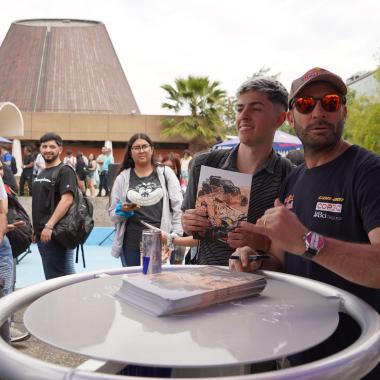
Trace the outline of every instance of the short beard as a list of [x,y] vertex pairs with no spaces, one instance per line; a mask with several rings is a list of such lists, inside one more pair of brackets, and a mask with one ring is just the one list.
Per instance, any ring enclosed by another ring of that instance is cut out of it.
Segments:
[[[294,122],[296,133],[302,142],[304,147],[305,152],[319,152],[329,150],[337,144],[341,140],[343,132],[344,124],[344,120],[340,120],[335,124],[323,120],[321,121],[312,123],[303,128],[295,120]],[[331,133],[323,139],[315,139],[311,138],[308,132],[311,128],[315,127],[316,124],[320,125],[324,125],[330,128]]]
[[47,158],[49,159],[45,158],[44,154],[42,157],[44,158],[44,159],[46,163],[50,163],[55,161],[59,156],[58,154],[54,156],[51,157],[53,158]]

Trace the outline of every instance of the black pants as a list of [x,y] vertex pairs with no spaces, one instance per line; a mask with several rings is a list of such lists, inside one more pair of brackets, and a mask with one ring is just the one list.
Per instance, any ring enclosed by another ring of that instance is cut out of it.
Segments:
[[28,186],[28,191],[30,196],[32,195],[33,177],[33,173],[31,172],[27,172],[23,171],[20,177],[19,190],[20,196],[22,196],[24,195],[24,191],[25,183],[26,182]]
[[108,171],[102,171],[99,176],[99,191],[98,195],[100,196],[103,188],[105,191],[107,197],[109,195],[108,180]]

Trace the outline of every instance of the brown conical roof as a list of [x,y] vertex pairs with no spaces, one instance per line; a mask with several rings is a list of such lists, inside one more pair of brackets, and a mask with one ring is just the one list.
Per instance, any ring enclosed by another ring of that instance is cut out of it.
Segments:
[[72,112],[128,114],[140,113],[138,106],[103,23],[94,21],[72,20],[38,19],[13,22],[0,48],[0,101],[9,101],[15,103],[22,111],[49,112]]

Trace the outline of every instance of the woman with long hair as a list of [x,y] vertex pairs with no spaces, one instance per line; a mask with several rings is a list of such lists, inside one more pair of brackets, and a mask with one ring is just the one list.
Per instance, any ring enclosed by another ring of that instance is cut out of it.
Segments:
[[88,187],[90,190],[90,195],[93,199],[95,196],[95,192],[96,192],[94,184],[95,171],[97,170],[97,165],[96,158],[93,153],[90,153],[88,157],[87,174],[87,183]]
[[87,175],[87,170],[85,162],[83,156],[82,152],[78,151],[76,158],[76,163],[75,170],[77,175],[79,187],[83,194],[85,194],[86,190],[85,180]]
[[142,230],[146,228],[140,221],[146,222],[166,232],[165,236],[182,236],[181,213],[182,195],[178,179],[172,169],[155,162],[153,142],[146,134],[138,133],[131,137],[128,142],[125,154],[112,188],[109,211],[111,219],[116,224],[116,232],[112,248],[112,255],[116,257],[121,256],[122,266],[135,266],[140,265],[140,246]]

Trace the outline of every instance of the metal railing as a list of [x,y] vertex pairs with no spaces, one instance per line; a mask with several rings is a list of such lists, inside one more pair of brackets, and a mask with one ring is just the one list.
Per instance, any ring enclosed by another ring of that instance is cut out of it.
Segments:
[[[359,379],[376,366],[380,358],[380,317],[374,309],[358,298],[337,288],[315,281],[299,277],[273,272],[263,272],[270,278],[285,281],[315,292],[325,297],[339,297],[341,301],[341,309],[357,321],[361,328],[362,332],[358,340],[350,346],[336,354],[311,363],[281,370],[246,375],[223,377],[227,380],[292,380],[297,379],[340,380],[346,378],[351,380]],[[0,377],[4,380],[24,379],[29,380],[69,380],[105,379],[116,380],[121,377],[113,374],[124,364],[103,362],[96,360],[91,360],[76,368],[69,368],[45,362],[22,353],[8,344],[4,339],[0,339]],[[106,275],[114,275],[137,272],[140,267],[120,268],[73,275],[58,278],[43,282],[20,290],[0,299],[0,325],[4,324],[12,313],[34,301],[45,294],[65,286],[100,277]],[[168,266],[164,270],[178,270],[179,266]],[[113,373],[103,373],[109,370]],[[93,371],[104,371],[102,373]]]

